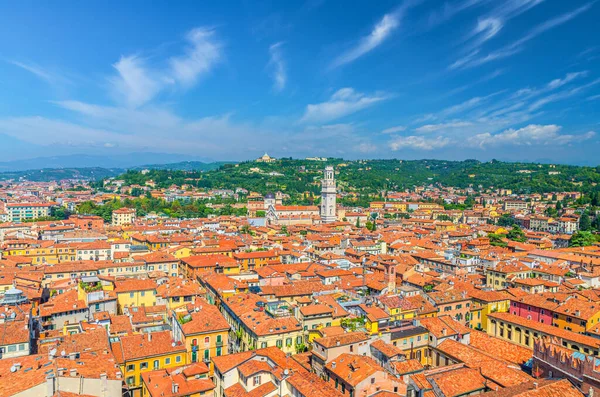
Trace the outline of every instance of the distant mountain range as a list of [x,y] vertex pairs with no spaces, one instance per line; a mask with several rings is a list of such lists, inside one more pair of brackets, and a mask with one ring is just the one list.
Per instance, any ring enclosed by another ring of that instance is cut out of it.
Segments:
[[4,162],[0,162],[0,172],[56,168],[91,168],[95,167],[104,168],[119,168],[124,169],[151,164],[163,164],[183,162],[196,162],[207,161],[197,156],[188,156],[176,154],[156,153],[139,152],[133,153],[105,156],[107,155],[95,155],[79,154],[59,156],[42,157]]
[[23,178],[32,181],[45,181],[65,179],[87,179],[94,180],[117,176],[129,169],[139,170],[146,169],[197,171],[208,171],[216,169],[222,165],[230,162],[204,162],[192,157],[173,154],[155,153],[132,153],[121,155],[109,156],[87,155],[77,155],[45,157],[5,162],[0,162],[0,180],[17,179]]

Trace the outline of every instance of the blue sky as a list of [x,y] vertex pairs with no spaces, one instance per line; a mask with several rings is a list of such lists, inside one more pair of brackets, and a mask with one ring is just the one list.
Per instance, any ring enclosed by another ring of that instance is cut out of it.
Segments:
[[0,5],[0,137],[0,160],[83,153],[105,155],[139,152],[173,153],[215,160],[252,159],[265,152],[278,157],[331,156],[350,158],[471,158],[599,164],[600,145],[600,2],[547,0],[367,1],[327,1],[156,2],[138,1],[68,2],[33,2],[21,0]]

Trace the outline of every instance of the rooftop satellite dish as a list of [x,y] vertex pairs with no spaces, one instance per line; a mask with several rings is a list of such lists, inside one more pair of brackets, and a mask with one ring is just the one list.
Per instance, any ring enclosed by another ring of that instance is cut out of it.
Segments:
[[51,357],[52,356],[55,356],[57,352],[57,350],[58,349],[54,348],[52,349],[51,349],[49,353]]
[[289,369],[285,369],[284,371],[284,375],[287,376],[288,376],[290,372]]
[[62,357],[66,356],[66,351],[64,350],[61,351],[61,356],[64,356]]
[[172,347],[176,347],[176,343],[174,341],[172,344]]
[[13,365],[10,367],[10,371],[13,373],[17,371],[18,369],[16,365]]

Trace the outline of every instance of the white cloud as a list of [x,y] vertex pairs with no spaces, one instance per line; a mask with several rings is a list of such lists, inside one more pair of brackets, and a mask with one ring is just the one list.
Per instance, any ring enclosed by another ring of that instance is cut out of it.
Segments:
[[270,59],[269,64],[272,69],[272,76],[274,80],[274,89],[279,92],[285,88],[287,80],[287,74],[285,64],[282,53],[281,48],[283,44],[282,42],[277,42],[279,43],[274,44],[269,47]]
[[347,157],[374,151],[376,147],[353,124],[303,125],[294,124],[288,119],[269,119],[259,122],[235,121],[232,115],[228,114],[197,118],[182,118],[167,108],[148,105],[140,108],[104,106],[74,101],[52,102],[73,113],[68,121],[43,117],[22,117],[0,118],[0,131],[5,135],[30,144],[40,150],[51,146],[55,150],[68,146],[70,151],[78,148],[84,151],[88,149],[118,151],[122,153],[137,151],[189,154],[217,159],[248,159],[266,152],[290,156],[305,156],[310,155]]
[[419,127],[415,129],[415,132],[422,133],[428,133],[435,132],[440,130],[444,130],[460,128],[472,126],[474,123],[463,121],[455,121],[451,122],[436,124],[430,124]]
[[374,105],[389,98],[389,95],[378,93],[369,96],[365,94],[357,92],[351,88],[342,88],[333,94],[328,101],[316,104],[311,104],[307,105],[304,115],[300,122],[311,123],[318,123],[331,121],[359,111]]
[[519,39],[501,48],[488,53],[487,55],[479,56],[481,50],[477,49],[462,57],[449,66],[450,69],[468,68],[482,65],[490,62],[508,57],[518,53],[524,49],[524,44],[545,32],[561,25],[573,19],[590,8],[594,2],[590,2],[576,9],[548,20],[534,27],[525,35]]
[[406,127],[404,126],[395,126],[383,130],[381,133],[384,134],[392,134],[406,130]]
[[400,24],[401,12],[395,12],[384,15],[382,19],[375,25],[369,35],[362,38],[357,45],[339,56],[335,59],[331,66],[333,68],[352,62],[371,51],[383,43]]
[[588,72],[586,71],[580,71],[582,72],[578,72],[568,73],[564,78],[560,79],[555,79],[548,83],[547,87],[550,89],[554,89],[559,88],[580,77],[584,77],[587,76]]
[[396,151],[407,148],[420,150],[424,150],[428,151],[442,148],[448,146],[451,142],[449,138],[445,137],[438,137],[428,138],[421,136],[408,136],[404,137],[398,137],[393,140],[389,143],[390,150]]
[[358,144],[357,150],[361,153],[372,153],[376,151],[377,151],[377,146],[371,143],[365,142]]
[[32,74],[38,78],[50,84],[62,84],[71,83],[71,81],[63,76],[56,73],[33,63],[29,63],[21,62],[13,60],[8,60],[7,62],[24,70]]
[[548,95],[537,100],[529,106],[529,110],[533,111],[537,110],[550,103],[570,98],[582,92],[587,89],[600,83],[600,78],[593,81],[583,85],[572,88],[567,90],[561,91]]
[[427,24],[429,28],[434,27],[444,22],[449,20],[457,14],[467,9],[484,3],[489,0],[462,0],[464,1],[448,2],[444,2],[441,8],[430,13],[427,18]]
[[557,125],[539,125],[531,124],[527,126],[519,129],[508,129],[496,134],[484,133],[475,135],[467,139],[466,144],[468,146],[483,148],[493,146],[497,146],[512,145],[516,146],[563,145],[575,142],[579,142],[590,139],[595,136],[595,131],[590,131],[582,135],[560,134],[562,127]]
[[136,56],[123,57],[116,63],[112,65],[118,71],[118,76],[110,79],[116,97],[132,107],[137,107],[151,100],[160,91],[161,86],[155,78],[150,76],[151,73],[146,68],[143,60]]
[[16,66],[33,74],[39,78],[48,82],[52,82],[54,80],[52,75],[46,71],[42,68],[36,65],[24,63],[16,61],[10,61],[8,62]]
[[190,46],[187,48],[184,56],[170,58],[169,62],[173,78],[185,87],[189,87],[196,83],[200,76],[207,73],[220,61],[222,56],[220,43],[215,39],[215,30],[207,28],[197,28],[190,31],[186,36]]
[[176,84],[184,88],[189,88],[195,84],[201,76],[209,72],[222,58],[221,47],[215,37],[215,33],[212,29],[202,28],[196,28],[187,33],[186,38],[189,45],[185,50],[185,55],[173,57],[168,60],[168,67],[164,70],[157,69],[147,65],[147,61],[138,55],[123,56],[112,66],[117,70],[117,75],[109,79],[114,97],[131,108],[139,107],[149,102],[167,87]]
[[452,115],[457,113],[461,113],[465,111],[473,108],[477,106],[483,102],[487,97],[475,97],[458,104],[444,109],[441,113],[442,116],[447,116]]
[[478,44],[485,42],[497,35],[497,34],[503,27],[503,23],[502,19],[490,17],[479,20],[473,34],[478,37]]

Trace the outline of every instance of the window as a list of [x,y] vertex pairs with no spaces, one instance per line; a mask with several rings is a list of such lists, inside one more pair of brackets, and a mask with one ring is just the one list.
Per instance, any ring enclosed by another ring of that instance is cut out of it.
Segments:
[[130,364],[128,365],[127,366],[127,372],[133,371],[135,370],[135,366],[134,364]]
[[261,348],[266,348],[267,346],[267,342],[262,342],[261,344]]
[[134,294],[132,291],[130,294],[130,298],[134,298]]
[[181,362],[181,355],[180,357],[179,355],[175,357],[175,362],[177,363]]
[[277,340],[276,342],[276,346],[279,348],[281,348],[283,344],[282,340]]
[[296,340],[296,344],[301,344],[302,342],[302,336],[297,336]]
[[253,377],[253,386],[257,386],[261,384],[261,376],[259,375]]
[[222,335],[217,335],[216,340],[217,343],[222,343]]
[[17,349],[18,348],[14,345],[9,345],[8,348],[8,352],[15,352]]
[[141,363],[140,364],[140,370],[144,370],[148,368],[148,364],[147,362],[143,362]]
[[210,336],[209,338],[208,336],[204,338],[204,344],[206,345],[210,344]]
[[133,385],[134,383],[134,377],[129,377],[126,379],[126,383],[129,385]]
[[293,339],[291,338],[287,338],[286,341],[286,346],[292,346],[293,342]]
[[154,360],[153,363],[153,369],[155,370],[159,369],[159,360]]

